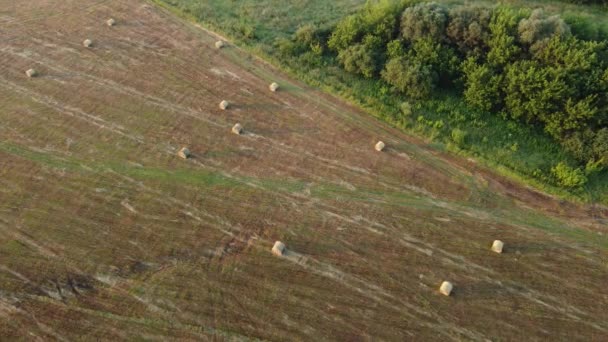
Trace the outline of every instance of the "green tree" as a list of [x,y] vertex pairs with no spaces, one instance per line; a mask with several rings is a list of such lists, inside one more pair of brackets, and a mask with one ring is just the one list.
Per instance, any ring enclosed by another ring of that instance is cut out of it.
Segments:
[[533,123],[544,122],[557,116],[561,109],[560,104],[564,98],[568,98],[568,88],[563,79],[556,74],[554,69],[542,67],[538,62],[526,60],[522,60],[511,64],[507,66],[503,90],[506,94],[505,99],[505,106],[508,113],[515,119],[522,119],[529,123]]
[[425,37],[414,42],[407,54],[408,59],[415,61],[419,64],[428,66],[437,75],[439,83],[446,86],[451,84],[457,77],[459,70],[459,66],[460,62],[458,57],[453,49],[441,43],[433,41],[430,37]]
[[360,39],[364,33],[363,28],[363,22],[359,15],[351,15],[340,21],[334,30],[328,42],[328,47],[335,51],[340,51],[345,49],[352,45]]
[[346,49],[355,44],[360,42],[365,36],[370,35],[377,37],[384,45],[397,37],[399,30],[399,16],[405,7],[407,3],[402,1],[380,0],[382,1],[368,1],[360,11],[343,19],[338,24],[334,30],[328,42],[328,47],[334,51],[338,52]]
[[446,32],[452,43],[458,46],[459,50],[466,55],[482,56],[487,48],[487,42],[490,36],[489,26],[491,17],[491,10],[487,8],[475,7],[455,7],[449,10],[449,23],[447,27]]
[[445,31],[448,21],[448,12],[445,6],[432,2],[430,3],[423,3],[407,8],[403,13],[401,20],[401,33],[404,39],[408,41],[415,41],[419,39],[427,37],[435,41],[440,41],[445,39]]
[[478,64],[474,58],[468,58],[462,65],[462,70],[464,75],[465,85],[464,97],[467,103],[473,107],[477,108],[484,111],[489,111],[493,109],[498,109],[502,107],[501,97],[502,76],[495,73],[493,69],[487,64]]
[[396,89],[410,97],[419,99],[429,97],[435,87],[437,76],[430,67],[419,63],[415,61],[410,61],[404,57],[390,59],[382,73],[382,78],[388,83],[395,87]]
[[408,3],[401,1],[381,0],[379,1],[367,1],[360,14],[366,28],[366,32],[380,38],[383,43],[387,43],[397,37],[399,30],[399,17]]
[[489,51],[487,57],[487,61],[494,66],[503,67],[509,63],[517,60],[521,52],[521,48],[517,43],[517,26],[522,14],[508,8],[501,7],[494,10],[489,26],[491,35],[488,41]]
[[375,53],[363,44],[355,44],[355,45],[340,51],[338,55],[338,60],[342,65],[346,71],[362,75],[367,78],[371,78],[376,74],[377,68]]

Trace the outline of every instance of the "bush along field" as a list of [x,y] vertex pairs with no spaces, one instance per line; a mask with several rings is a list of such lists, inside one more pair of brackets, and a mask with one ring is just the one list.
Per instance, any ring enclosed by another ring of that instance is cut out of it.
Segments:
[[536,9],[519,5],[497,6],[482,1],[475,6],[459,4],[412,1],[376,1],[360,2],[338,1],[331,4],[311,4],[299,10],[296,5],[270,6],[256,12],[254,4],[245,4],[238,9],[221,7],[213,2],[201,5],[188,0],[172,0],[167,2],[215,29],[225,32],[309,83],[353,101],[387,122],[430,139],[436,148],[448,150],[477,159],[503,173],[554,194],[608,204],[608,24],[588,14],[590,10],[605,12],[602,1],[593,7],[568,5],[569,10],[564,15],[556,14],[554,8],[543,9],[542,1]]

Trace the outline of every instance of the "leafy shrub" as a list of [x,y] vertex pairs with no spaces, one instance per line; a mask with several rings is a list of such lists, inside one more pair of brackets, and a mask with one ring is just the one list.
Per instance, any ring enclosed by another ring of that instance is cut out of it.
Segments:
[[299,27],[294,36],[294,40],[304,45],[308,46],[315,43],[318,43],[318,40],[316,30],[314,26],[310,24]]
[[585,175],[589,175],[600,172],[604,169],[605,165],[603,164],[605,164],[603,159],[597,160],[598,161],[591,159],[593,160],[589,160],[585,166]]
[[532,51],[537,50],[547,43],[550,39],[555,37],[562,38],[568,37],[571,33],[569,27],[562,18],[556,15],[547,17],[544,13],[542,9],[535,9],[528,18],[521,20],[518,26],[519,39],[530,46]]
[[583,186],[587,183],[587,178],[582,170],[577,168],[573,168],[569,166],[563,162],[561,162],[551,169],[552,175],[557,179],[557,183],[561,186],[568,188],[579,188]]
[[467,136],[467,132],[458,128],[454,128],[451,132],[451,138],[454,143],[460,147],[462,147],[466,145]]
[[596,160],[603,160],[604,165],[608,166],[608,128],[603,128],[597,132],[593,141],[592,147],[593,155]]
[[575,132],[569,135],[562,140],[562,146],[569,152],[579,161],[584,161],[592,159],[592,151],[591,147],[588,142],[593,140],[593,133],[589,130],[581,132]]
[[388,59],[397,58],[405,55],[406,51],[402,41],[400,40],[393,40],[387,44],[387,50],[386,54]]
[[400,110],[402,114],[406,117],[407,117],[411,116],[413,111],[412,108],[411,104],[408,102],[403,102],[400,107]]
[[299,49],[301,46],[297,44],[293,41],[291,39],[283,38],[279,38],[275,40],[275,46],[279,52],[283,57],[289,57],[294,56],[297,54],[301,53],[300,49]]

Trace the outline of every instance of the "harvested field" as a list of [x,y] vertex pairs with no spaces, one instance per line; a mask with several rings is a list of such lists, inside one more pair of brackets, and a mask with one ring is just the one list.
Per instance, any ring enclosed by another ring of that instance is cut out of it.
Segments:
[[[358,109],[289,78],[229,43],[222,49],[208,48],[223,38],[180,20],[142,0],[49,0],[15,1],[0,0],[2,32],[0,47],[0,217],[0,335],[7,339],[74,340],[120,339],[198,340],[202,339],[333,340],[608,340],[608,295],[604,287],[608,276],[608,209],[563,202],[505,180],[471,162],[437,152],[428,145],[383,124]],[[450,297],[442,296],[437,289],[446,278],[455,285]],[[277,239],[289,247],[281,258],[269,252]],[[502,255],[491,251],[488,244],[498,237],[506,246]],[[380,136],[390,149],[380,154],[372,148]],[[195,155],[186,161],[175,156],[186,145]],[[82,49],[82,37],[94,37],[95,49]],[[236,121],[246,129],[240,137],[229,132]],[[227,112],[217,106],[224,98],[236,104]],[[23,71],[34,67],[40,77],[27,78]],[[280,93],[268,92],[269,83],[281,84]],[[109,28],[103,21],[111,17],[121,24]]]

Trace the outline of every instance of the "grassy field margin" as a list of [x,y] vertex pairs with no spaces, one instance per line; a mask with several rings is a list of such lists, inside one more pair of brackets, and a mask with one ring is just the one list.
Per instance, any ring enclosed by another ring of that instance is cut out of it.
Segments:
[[[399,106],[403,99],[396,97],[390,100],[390,96],[376,97],[378,88],[378,82],[361,79],[342,70],[336,70],[337,66],[329,65],[327,75],[320,75],[303,68],[294,67],[273,54],[272,47],[273,40],[266,37],[260,37],[256,40],[239,38],[210,21],[202,20],[193,14],[182,10],[175,4],[170,4],[171,0],[147,0],[178,17],[198,25],[203,29],[211,31],[237,44],[239,49],[250,55],[246,58],[256,58],[260,61],[269,64],[290,76],[302,81],[310,86],[339,97],[349,103],[362,109],[367,113],[409,134],[422,139],[432,148],[439,151],[452,153],[465,158],[473,158],[478,165],[489,168],[500,175],[551,195],[577,203],[600,203],[608,206],[608,185],[606,181],[608,172],[604,171],[589,182],[585,188],[577,190],[567,190],[533,177],[504,163],[499,162],[488,157],[491,152],[465,148],[453,143],[449,138],[449,133],[439,137],[438,130],[432,126],[436,121],[431,120],[433,116],[437,117],[441,115],[437,113],[429,113],[427,105],[424,119],[431,124],[417,122],[413,119],[406,121],[399,117]],[[290,37],[292,32],[279,33],[284,37]],[[556,160],[564,156],[563,152],[555,155]],[[435,99],[427,102],[441,103],[442,99]],[[348,88],[349,83],[355,85],[353,89]],[[353,13],[359,7],[351,9]],[[444,101],[448,104],[449,96]],[[517,165],[517,160],[510,164]],[[294,30],[299,26],[294,24]],[[369,91],[366,95],[363,91]],[[326,77],[332,78],[327,81]],[[504,122],[505,127],[509,124]]]

